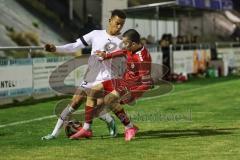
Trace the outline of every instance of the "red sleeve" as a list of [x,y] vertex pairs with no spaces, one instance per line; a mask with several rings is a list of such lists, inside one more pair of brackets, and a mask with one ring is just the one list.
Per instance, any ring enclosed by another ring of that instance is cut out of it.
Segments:
[[106,54],[107,55],[103,58],[106,59],[110,59],[115,57],[119,57],[126,56],[127,52],[127,50],[119,50],[117,51]]

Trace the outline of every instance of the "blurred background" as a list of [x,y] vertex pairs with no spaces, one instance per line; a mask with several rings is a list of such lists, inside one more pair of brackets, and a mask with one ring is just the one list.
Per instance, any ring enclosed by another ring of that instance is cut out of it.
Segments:
[[[161,39],[168,37],[175,43],[189,43],[200,42],[235,41],[239,41],[238,35],[233,35],[232,25],[239,25],[240,5],[238,0],[161,0],[52,0],[48,1],[44,0],[1,0],[0,7],[1,13],[0,20],[0,42],[1,46],[12,46],[41,45],[45,43],[63,43],[75,41],[78,37],[87,33],[95,29],[101,29],[106,28],[111,9],[124,9],[127,14],[127,19],[123,31],[129,28],[136,28],[141,34],[143,39],[149,44],[158,44]],[[225,11],[231,11],[233,15],[226,14]],[[233,17],[236,21],[232,22],[231,16],[236,16],[239,18]],[[2,52],[0,57],[5,57]]]

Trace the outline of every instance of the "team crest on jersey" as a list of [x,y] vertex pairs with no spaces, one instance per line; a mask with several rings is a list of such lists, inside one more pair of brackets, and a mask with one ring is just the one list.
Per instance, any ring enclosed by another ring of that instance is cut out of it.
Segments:
[[110,52],[114,51],[117,47],[117,44],[114,43],[109,39],[108,38],[109,42],[105,44],[104,49],[105,47],[105,51]]

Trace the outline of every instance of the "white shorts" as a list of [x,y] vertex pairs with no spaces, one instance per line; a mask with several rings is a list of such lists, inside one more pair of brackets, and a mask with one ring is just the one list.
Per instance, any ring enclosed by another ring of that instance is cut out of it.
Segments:
[[98,84],[102,83],[102,81],[88,82],[83,80],[80,84],[79,88],[83,90],[87,90],[92,88],[94,86]]

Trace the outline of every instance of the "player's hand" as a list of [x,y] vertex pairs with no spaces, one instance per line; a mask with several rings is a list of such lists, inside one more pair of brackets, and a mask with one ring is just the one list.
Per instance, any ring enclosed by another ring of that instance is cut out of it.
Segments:
[[45,51],[52,52],[56,52],[56,46],[52,44],[47,44],[44,46],[45,50]]
[[106,56],[106,52],[105,51],[101,51],[97,50],[96,53],[96,55],[104,59]]

